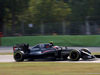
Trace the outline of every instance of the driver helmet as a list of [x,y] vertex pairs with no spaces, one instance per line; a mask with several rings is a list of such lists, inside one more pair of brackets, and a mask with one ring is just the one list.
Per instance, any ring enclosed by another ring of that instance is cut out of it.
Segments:
[[53,41],[48,42],[53,46],[54,46]]

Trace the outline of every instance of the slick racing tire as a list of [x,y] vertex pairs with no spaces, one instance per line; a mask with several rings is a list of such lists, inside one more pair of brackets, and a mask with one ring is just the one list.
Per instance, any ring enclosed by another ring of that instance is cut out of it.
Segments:
[[14,54],[14,59],[17,63],[18,62],[24,61],[24,52],[23,51],[19,51],[15,53]]
[[70,60],[74,61],[78,61],[80,58],[80,52],[77,50],[72,50],[69,55],[70,59]]

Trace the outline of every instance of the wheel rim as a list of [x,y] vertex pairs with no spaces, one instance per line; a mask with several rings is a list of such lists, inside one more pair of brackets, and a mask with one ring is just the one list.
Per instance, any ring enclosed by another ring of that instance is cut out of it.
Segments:
[[76,61],[80,59],[80,55],[78,51],[77,50],[73,50],[69,53],[71,54],[69,55],[71,60],[74,61]]
[[19,61],[20,60],[22,59],[22,54],[20,53],[16,53],[14,56],[15,60]]
[[77,59],[78,55],[77,52],[72,52],[71,57],[73,59]]

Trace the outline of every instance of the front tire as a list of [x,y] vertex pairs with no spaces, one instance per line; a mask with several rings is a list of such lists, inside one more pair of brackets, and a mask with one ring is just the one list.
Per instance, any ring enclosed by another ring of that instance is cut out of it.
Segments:
[[14,54],[14,59],[17,63],[18,62],[24,61],[24,52],[23,51],[19,51],[15,53]]
[[69,55],[70,59],[70,60],[74,61],[78,61],[80,58],[80,52],[77,50],[72,50]]

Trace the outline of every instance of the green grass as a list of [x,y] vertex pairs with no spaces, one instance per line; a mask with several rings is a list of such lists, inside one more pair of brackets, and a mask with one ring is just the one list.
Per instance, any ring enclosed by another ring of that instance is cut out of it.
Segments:
[[87,75],[91,74],[89,75],[93,75],[97,74],[100,75],[100,63],[67,63],[51,62],[16,62],[12,63],[0,63],[0,75]]
[[0,55],[13,55],[13,53],[0,53]]
[[25,36],[17,37],[19,36],[15,37],[2,37],[1,40],[2,40],[1,43],[2,46],[12,46],[16,44],[25,43],[29,43],[31,47],[32,46],[40,43],[48,43],[49,41],[53,41],[55,45],[62,46],[70,46],[74,47],[75,46],[80,47],[78,46],[83,47],[95,47],[93,46],[98,47],[100,47],[100,35],[87,35],[89,36],[85,35],[60,35],[54,36],[51,35],[47,36]]
[[94,52],[94,53],[91,54],[94,55],[100,55],[100,52],[96,53],[98,52]]

